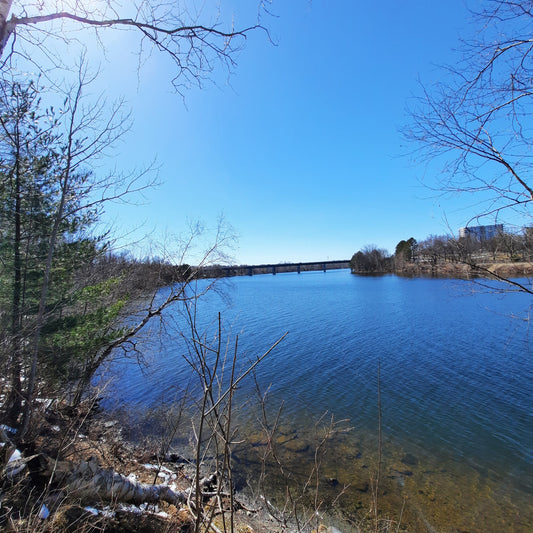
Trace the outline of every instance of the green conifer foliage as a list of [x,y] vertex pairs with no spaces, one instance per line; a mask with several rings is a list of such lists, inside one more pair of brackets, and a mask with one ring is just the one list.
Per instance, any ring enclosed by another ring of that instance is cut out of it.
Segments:
[[[82,206],[91,204],[87,199],[91,193],[92,171],[85,165],[78,165],[69,176],[69,193],[65,196],[65,137],[61,112],[43,108],[36,84],[7,83],[4,79],[1,90],[0,111],[0,318],[2,351],[0,371],[6,378],[2,385],[5,393],[4,408],[10,423],[17,424],[26,396],[25,384],[31,363],[32,338],[38,330],[39,339],[37,383],[40,389],[57,391],[81,379],[101,349],[122,334],[123,330],[118,324],[118,317],[127,300],[127,294],[118,294],[119,278],[107,279],[91,275],[91,266],[106,252],[105,239],[91,236],[91,230],[98,217],[98,209]],[[39,304],[42,298],[45,268],[51,245],[53,253],[42,324],[36,324]],[[81,149],[83,144],[75,140],[74,149]],[[55,240],[50,238],[57,224]],[[63,208],[58,210],[63,195]]]

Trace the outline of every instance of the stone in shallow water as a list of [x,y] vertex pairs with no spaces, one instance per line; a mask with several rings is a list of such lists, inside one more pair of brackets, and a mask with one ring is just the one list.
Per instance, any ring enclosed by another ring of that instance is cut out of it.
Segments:
[[299,439],[293,439],[284,443],[283,444],[284,448],[286,448],[289,452],[296,453],[303,453],[309,450],[310,445],[306,443]]
[[363,493],[367,493],[369,489],[369,484],[367,481],[363,480],[361,481],[357,481],[353,483],[351,485],[353,489],[359,492]]
[[414,466],[418,465],[418,460],[414,455],[407,453],[402,457],[401,462],[407,465]]

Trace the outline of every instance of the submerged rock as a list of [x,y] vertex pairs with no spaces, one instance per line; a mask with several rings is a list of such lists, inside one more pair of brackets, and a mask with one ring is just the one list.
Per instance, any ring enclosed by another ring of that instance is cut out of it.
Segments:
[[305,442],[299,439],[295,439],[288,441],[283,444],[284,448],[293,453],[303,453],[309,450],[310,446]]
[[418,464],[418,460],[414,455],[407,453],[402,457],[401,462],[406,465],[411,466],[415,466]]

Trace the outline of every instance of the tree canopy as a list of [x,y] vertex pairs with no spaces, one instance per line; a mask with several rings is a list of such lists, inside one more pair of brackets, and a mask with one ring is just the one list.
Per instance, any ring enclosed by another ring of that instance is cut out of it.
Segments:
[[397,245],[395,249],[395,257],[396,261],[404,261],[408,262],[414,259],[416,253],[417,245],[417,241],[412,237],[407,240],[401,240]]
[[352,273],[367,274],[375,274],[392,272],[393,266],[392,259],[389,255],[386,250],[377,248],[375,245],[368,245],[353,255],[350,261],[350,266]]

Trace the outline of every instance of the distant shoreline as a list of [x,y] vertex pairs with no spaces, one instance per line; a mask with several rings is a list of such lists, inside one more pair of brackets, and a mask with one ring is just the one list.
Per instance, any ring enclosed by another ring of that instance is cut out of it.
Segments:
[[475,265],[453,262],[441,262],[436,264],[426,263],[407,263],[400,268],[396,268],[392,273],[403,276],[414,276],[450,277],[454,278],[467,279],[478,277],[515,278],[533,276],[533,263],[525,262],[508,262],[480,263]]

